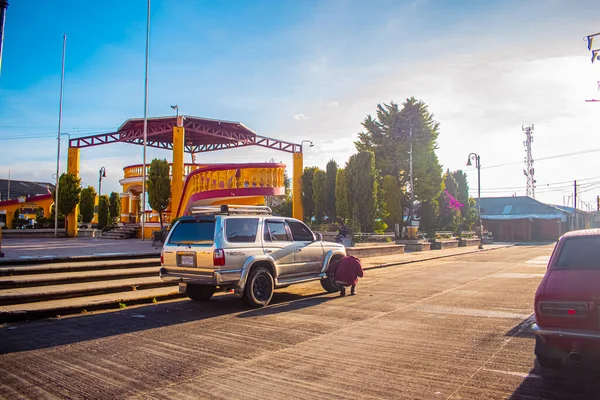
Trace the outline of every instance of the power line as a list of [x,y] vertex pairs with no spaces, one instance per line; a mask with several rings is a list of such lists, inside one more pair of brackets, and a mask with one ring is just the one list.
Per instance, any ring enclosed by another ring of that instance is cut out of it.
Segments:
[[[568,153],[559,154],[545,157],[541,157],[536,160],[537,161],[549,160],[559,158],[567,157],[576,155],[596,152],[600,152],[600,148],[596,148],[594,149],[589,149]],[[506,163],[487,166],[482,166],[481,169],[487,169],[503,167],[505,166],[521,164],[524,161],[515,161]]]

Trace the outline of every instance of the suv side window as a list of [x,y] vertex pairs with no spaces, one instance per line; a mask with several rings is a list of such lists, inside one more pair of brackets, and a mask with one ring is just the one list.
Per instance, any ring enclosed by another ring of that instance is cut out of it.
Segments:
[[293,237],[293,241],[300,242],[314,242],[314,236],[312,232],[307,226],[300,222],[291,220],[286,220],[289,226]]
[[256,241],[256,237],[258,226],[258,218],[230,218],[225,221],[225,228],[226,240],[231,243],[253,243]]
[[264,241],[283,241],[287,242],[291,240],[290,239],[284,221],[279,221],[267,220],[264,226]]

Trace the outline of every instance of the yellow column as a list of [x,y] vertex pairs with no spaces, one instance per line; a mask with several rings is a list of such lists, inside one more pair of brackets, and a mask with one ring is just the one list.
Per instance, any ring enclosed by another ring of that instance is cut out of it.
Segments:
[[99,196],[97,195],[95,196],[94,205],[94,214],[93,218],[91,222],[93,224],[97,224],[98,222],[98,214]]
[[292,208],[293,218],[301,220],[303,219],[302,194],[302,185],[303,163],[303,153],[293,153],[293,177],[292,200]]
[[179,126],[173,126],[173,153],[172,172],[171,193],[172,191],[171,202],[172,208],[174,213],[177,213],[183,193],[184,161],[184,139],[185,135],[184,128]]
[[121,214],[120,219],[122,223],[128,223],[129,221],[130,207],[130,198],[128,193],[122,193],[120,194],[121,202]]
[[[74,175],[77,178],[79,178],[80,166],[80,148],[68,148],[67,172]],[[68,215],[67,222],[67,237],[77,237],[78,231],[78,227],[79,203],[73,211]]]
[[130,211],[135,217],[135,222],[140,222],[139,219],[138,210],[139,196],[130,195]]

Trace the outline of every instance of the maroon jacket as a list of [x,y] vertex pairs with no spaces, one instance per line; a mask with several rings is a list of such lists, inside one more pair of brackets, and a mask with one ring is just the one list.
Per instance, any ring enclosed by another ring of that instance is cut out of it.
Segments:
[[345,284],[347,286],[354,285],[358,282],[358,278],[364,276],[364,274],[360,260],[358,258],[351,256],[346,256],[337,263],[332,269],[331,273],[334,274],[336,282]]

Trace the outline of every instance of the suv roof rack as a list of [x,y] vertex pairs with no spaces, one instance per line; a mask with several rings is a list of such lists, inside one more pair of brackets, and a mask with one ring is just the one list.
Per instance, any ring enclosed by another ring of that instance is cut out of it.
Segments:
[[272,211],[270,207],[266,206],[258,206],[236,205],[222,205],[218,206],[200,206],[192,207],[190,211],[192,215],[207,214],[222,214],[226,215],[243,214],[253,214],[272,215]]

